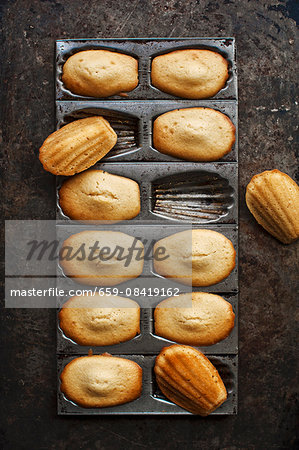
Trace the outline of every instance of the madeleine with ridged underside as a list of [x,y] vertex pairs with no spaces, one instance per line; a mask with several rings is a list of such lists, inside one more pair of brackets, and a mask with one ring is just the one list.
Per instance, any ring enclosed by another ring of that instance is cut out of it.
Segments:
[[191,347],[183,345],[171,345],[173,346],[163,348],[156,359],[154,369],[157,383],[163,394],[170,400],[179,406],[195,414],[203,416],[207,416],[221,405],[227,398],[227,393],[223,382],[218,372],[211,362],[199,351]]
[[87,356],[75,358],[65,366],[60,376],[61,382],[60,390],[71,401],[82,407],[89,408],[99,408],[120,405],[135,400],[140,396],[142,388],[142,370],[140,366],[133,361],[123,358],[111,356],[107,353],[100,355]]
[[88,50],[79,52],[69,57],[63,67],[63,71],[62,80],[67,89],[76,94],[100,98],[132,91],[138,84],[138,61],[134,57],[124,54],[112,51],[104,50]]
[[39,158],[45,170],[57,175],[73,175],[87,169],[92,166],[101,159],[113,148],[117,141],[117,136],[107,120],[100,116],[93,116],[72,122],[64,126],[50,135],[44,142],[39,151]]
[[295,181],[285,173],[275,169],[275,170],[263,172],[254,176],[249,183],[246,190],[246,203],[250,211],[261,226],[267,231],[284,244],[289,244],[299,238],[299,188]]

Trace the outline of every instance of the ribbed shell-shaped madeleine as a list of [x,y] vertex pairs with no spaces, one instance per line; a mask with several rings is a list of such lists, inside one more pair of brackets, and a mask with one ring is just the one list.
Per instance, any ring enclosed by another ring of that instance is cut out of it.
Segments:
[[191,347],[183,345],[173,345],[162,349],[156,360],[154,369],[157,383],[162,392],[167,398],[183,408],[193,413],[203,416],[207,416],[222,404],[227,398],[227,392],[222,380],[218,372],[211,362],[200,352]]
[[44,142],[40,150],[39,158],[45,170],[57,175],[65,175],[69,176],[87,169],[92,166],[106,155],[114,146],[117,140],[117,136],[107,120],[100,116],[94,116],[72,122],[64,126],[50,135]]
[[276,238],[285,244],[289,244],[299,238],[299,188],[295,181],[286,174],[275,169],[275,170],[263,172],[254,176],[249,183],[246,190],[246,203],[250,211],[261,226]]

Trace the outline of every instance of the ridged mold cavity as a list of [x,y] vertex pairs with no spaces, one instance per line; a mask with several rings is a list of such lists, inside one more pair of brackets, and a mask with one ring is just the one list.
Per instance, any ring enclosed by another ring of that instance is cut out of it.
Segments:
[[187,172],[169,176],[154,181],[152,185],[152,212],[157,215],[174,220],[187,221],[198,223],[215,222],[227,215],[234,202],[233,194],[234,192],[233,188],[229,185],[229,181],[216,173],[204,171],[198,171],[194,172]]

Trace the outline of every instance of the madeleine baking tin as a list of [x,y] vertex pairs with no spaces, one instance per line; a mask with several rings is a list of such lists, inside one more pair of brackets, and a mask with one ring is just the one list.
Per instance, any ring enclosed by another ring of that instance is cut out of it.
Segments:
[[118,135],[118,142],[103,160],[108,161],[145,161],[158,162],[181,161],[173,157],[159,152],[153,147],[152,138],[152,128],[154,119],[158,116],[166,112],[180,108],[195,107],[207,107],[215,109],[228,116],[236,128],[236,141],[231,152],[226,155],[219,161],[228,162],[233,162],[237,161],[238,148],[237,139],[237,105],[235,101],[194,100],[150,101],[114,101],[106,100],[80,101],[76,102],[72,101],[57,102],[56,116],[58,128],[74,120],[92,116],[93,115],[101,115],[107,119]]
[[56,99],[61,100],[70,99],[74,100],[87,99],[94,99],[90,97],[84,97],[74,94],[65,88],[61,79],[63,65],[70,56],[80,51],[89,50],[101,49],[120,52],[135,57],[138,61],[138,70],[139,84],[133,91],[126,93],[125,97],[115,95],[108,98],[110,99],[133,100],[147,100],[172,99],[177,97],[163,92],[152,86],[150,74],[151,70],[151,61],[155,56],[172,51],[182,49],[192,48],[213,50],[219,53],[229,61],[229,78],[224,88],[213,97],[213,99],[237,99],[237,85],[235,55],[235,43],[234,38],[186,38],[170,39],[166,38],[158,39],[153,38],[143,39],[74,39],[60,40],[56,41]]
[[[129,297],[138,302],[141,308],[141,333],[135,338],[127,342],[109,347],[93,348],[93,352],[112,352],[119,351],[126,354],[135,353],[146,354],[159,352],[168,343],[172,342],[159,337],[154,333],[153,312],[156,305],[166,297],[159,294],[149,298],[134,294],[134,288],[156,286],[160,288],[170,289],[179,288],[180,292],[191,292],[191,287],[185,286],[170,279],[166,279],[160,276],[155,272],[152,260],[145,259],[143,271],[139,277],[113,287],[118,289],[120,296],[125,296],[128,289],[132,292]],[[190,226],[176,225],[150,224],[127,221],[125,225],[119,225],[115,224],[109,225],[109,230],[123,232],[144,240],[148,243],[185,230],[190,230]],[[238,262],[236,258],[236,266],[228,277],[222,281],[209,287],[193,287],[193,291],[220,293],[224,298],[232,304],[234,311],[237,317],[238,299]],[[237,323],[230,336],[222,341],[212,346],[200,348],[201,350],[212,354],[235,354],[237,350]],[[63,270],[58,265],[57,276],[57,288],[66,291],[73,289],[92,289],[92,286],[85,286],[64,275]],[[84,353],[86,347],[79,346],[63,335],[59,328],[57,345],[59,352],[64,353],[72,352],[77,354]],[[59,225],[57,232],[57,237],[61,243],[74,232],[79,232],[93,228],[92,226],[82,225]],[[235,226],[218,227],[212,225],[209,229],[222,232],[233,244],[238,251],[237,230]],[[68,299],[62,296],[58,301],[59,307]],[[104,224],[96,229],[107,229]],[[145,243],[145,253],[147,248]]]
[[[221,223],[226,224],[237,224],[238,216],[238,195],[237,174],[235,170],[235,165],[219,163],[208,163],[202,164],[190,162],[156,163],[103,163],[99,162],[93,167],[110,173],[127,177],[132,179],[139,183],[141,196],[141,210],[139,215],[135,218],[134,222],[149,220],[163,222],[185,222],[197,224]],[[66,177],[59,177],[57,181],[57,220],[69,220],[64,214],[59,205],[59,190],[61,185]]]
[[[108,120],[118,135],[118,142],[105,158],[97,163],[94,168],[133,179],[139,183],[141,194],[141,212],[136,218],[121,225],[121,231],[137,236],[145,234],[154,238],[159,227],[159,238],[191,227],[214,229],[222,233],[232,240],[238,256],[238,162],[237,81],[235,54],[235,42],[233,38],[203,38],[166,39],[84,39],[60,40],[56,42],[56,70],[55,75],[56,97],[56,129],[74,120],[95,115],[102,115]],[[132,340],[118,345],[92,348],[94,355],[106,352],[136,361],[143,368],[143,388],[141,397],[133,402],[111,408],[93,409],[82,408],[65,398],[59,387],[59,376],[65,365],[73,358],[87,355],[90,348],[78,345],[62,334],[57,317],[58,404],[58,414],[70,415],[166,414],[181,415],[193,415],[165,398],[156,384],[153,369],[155,358],[161,349],[173,342],[155,335],[153,316],[154,308],[164,297],[158,296],[149,303],[131,295],[141,305],[141,333]],[[220,111],[227,115],[236,127],[236,142],[231,152],[219,161],[211,162],[188,162],[160,153],[153,147],[152,136],[153,122],[157,116],[173,109],[189,107],[209,107]],[[199,100],[188,100],[165,93],[152,86],[150,76],[152,58],[160,54],[187,48],[211,49],[220,53],[229,61],[229,78],[224,88],[211,99]],[[106,49],[128,54],[137,58],[139,65],[139,85],[124,96],[113,96],[101,99],[76,95],[65,88],[61,79],[63,63],[74,53],[90,49]],[[218,370],[228,391],[228,399],[212,415],[237,414],[238,328],[238,263],[236,267],[226,280],[207,288],[193,288],[193,290],[219,293],[232,304],[236,317],[234,330],[228,338],[212,346],[198,348],[207,355]],[[64,215],[59,206],[59,189],[65,177],[57,177],[57,236],[63,239],[84,229],[92,229],[96,227],[74,222]],[[159,287],[166,281],[154,273],[151,262],[144,264],[144,271],[136,283],[142,286],[149,282]],[[58,265],[57,285],[66,289],[79,285],[65,276]],[[119,289],[125,290],[137,281],[120,284]],[[109,229],[119,230],[118,225],[109,225]],[[67,299],[58,298],[58,306]],[[108,229],[101,225],[99,229]]]

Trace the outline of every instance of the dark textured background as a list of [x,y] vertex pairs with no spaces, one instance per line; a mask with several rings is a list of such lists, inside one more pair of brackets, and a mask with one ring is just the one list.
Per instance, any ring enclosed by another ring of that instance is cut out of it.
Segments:
[[84,37],[235,36],[237,40],[239,85],[240,181],[240,331],[239,415],[235,417],[185,418],[145,417],[65,418],[56,416],[55,310],[2,310],[2,355],[0,363],[3,375],[3,389],[1,397],[3,420],[2,437],[5,449],[67,449],[154,448],[177,449],[189,448],[212,449],[266,449],[295,447],[295,304],[297,245],[283,246],[263,231],[248,212],[244,202],[244,189],[252,175],[266,169],[277,168],[295,177],[296,82],[295,50],[296,0],[282,1],[207,1],[79,0],[14,0],[2,2],[4,31],[3,76],[4,97],[2,102],[4,155],[2,168],[4,173],[5,217],[17,219],[54,219],[55,203],[54,177],[43,171],[37,157],[38,149],[44,138],[54,129],[53,74],[54,41],[58,38]]

